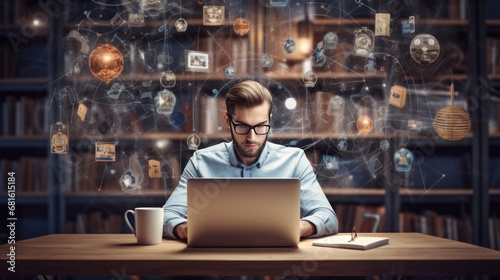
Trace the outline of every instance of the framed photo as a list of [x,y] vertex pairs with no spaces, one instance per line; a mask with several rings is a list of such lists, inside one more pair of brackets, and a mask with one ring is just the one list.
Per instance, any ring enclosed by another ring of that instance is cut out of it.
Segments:
[[390,36],[390,17],[391,17],[389,13],[376,13],[375,18],[375,36]]
[[399,108],[403,108],[405,106],[407,90],[405,87],[395,85],[391,88],[390,93],[389,100],[389,104]]
[[185,55],[186,69],[187,71],[200,72],[210,72],[211,66],[210,68],[211,62],[211,57],[210,53],[206,52],[190,51],[186,51]]
[[95,159],[96,161],[105,162],[115,162],[116,160],[116,148],[115,143],[109,143],[97,142],[95,148],[96,148],[95,153]]
[[222,25],[225,23],[225,7],[223,6],[203,6],[203,25],[213,26],[217,26]]

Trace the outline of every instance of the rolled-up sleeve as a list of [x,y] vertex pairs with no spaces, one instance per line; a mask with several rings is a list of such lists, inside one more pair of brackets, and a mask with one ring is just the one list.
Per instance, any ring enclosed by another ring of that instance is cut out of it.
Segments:
[[318,181],[310,163],[307,159],[303,151],[301,151],[298,157],[298,161],[296,169],[297,176],[301,181],[301,220],[307,220],[316,226],[316,233],[309,237],[319,237],[334,234],[338,232],[338,219],[330,203],[324,193]]

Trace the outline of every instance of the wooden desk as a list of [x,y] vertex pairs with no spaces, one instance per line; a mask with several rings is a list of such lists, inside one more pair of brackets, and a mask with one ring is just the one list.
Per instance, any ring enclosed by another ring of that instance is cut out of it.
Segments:
[[[27,275],[114,275],[203,275],[339,275],[500,275],[500,251],[417,233],[363,233],[372,236],[386,236],[390,238],[390,244],[366,251],[318,247],[312,245],[312,240],[304,240],[296,248],[189,248],[185,243],[173,240],[163,240],[163,244],[144,246],[136,245],[135,237],[131,234],[55,234],[16,242],[16,273]],[[0,262],[3,275],[12,275],[8,270],[7,255],[10,244],[0,245]]]

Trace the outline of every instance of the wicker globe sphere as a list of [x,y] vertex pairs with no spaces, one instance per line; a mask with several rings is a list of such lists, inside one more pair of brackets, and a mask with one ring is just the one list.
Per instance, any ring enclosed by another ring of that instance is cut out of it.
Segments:
[[434,119],[434,128],[438,135],[444,139],[449,140],[458,140],[462,139],[467,136],[470,130],[471,126],[471,119],[469,114],[464,108],[454,105],[450,105],[441,109],[436,115]]

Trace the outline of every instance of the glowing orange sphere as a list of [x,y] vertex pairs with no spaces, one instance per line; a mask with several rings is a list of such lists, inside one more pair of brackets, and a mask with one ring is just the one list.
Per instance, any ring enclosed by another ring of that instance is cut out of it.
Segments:
[[234,28],[235,33],[240,34],[238,35],[242,36],[248,33],[250,29],[250,25],[249,21],[243,18],[239,18],[235,20],[233,28]]
[[95,48],[90,55],[89,60],[89,66],[90,70],[95,77],[107,83],[112,80],[119,76],[122,71],[124,67],[124,60],[122,55],[118,49],[112,45],[108,44],[103,44]]
[[373,121],[369,116],[364,115],[360,117],[359,117],[356,123],[356,126],[358,130],[361,134],[366,135],[370,133],[373,129],[374,126]]

